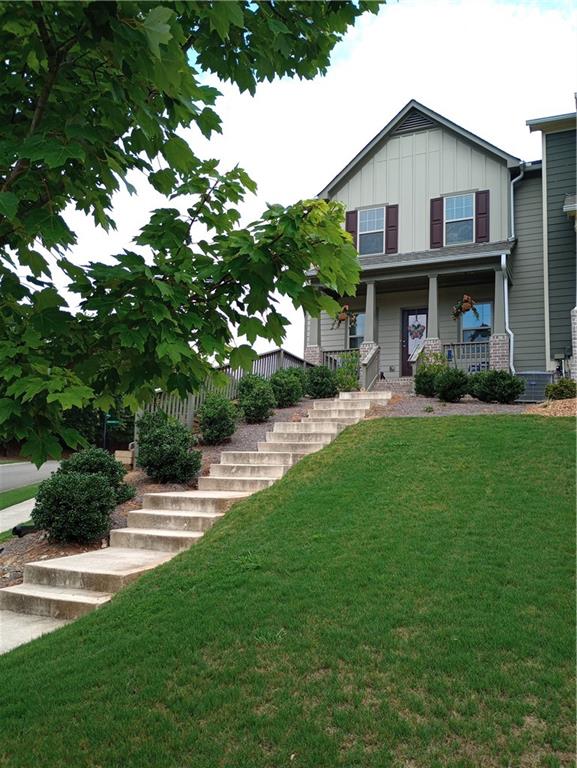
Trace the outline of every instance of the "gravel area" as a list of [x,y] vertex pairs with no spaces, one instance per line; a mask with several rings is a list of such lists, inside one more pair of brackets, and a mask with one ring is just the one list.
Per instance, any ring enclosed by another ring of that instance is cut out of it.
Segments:
[[488,414],[522,414],[526,412],[527,404],[514,404],[508,405],[493,403],[483,403],[467,395],[458,403],[443,403],[437,399],[421,396],[393,394],[387,406],[372,406],[367,418],[390,417],[429,417],[455,415],[462,415],[466,416]]

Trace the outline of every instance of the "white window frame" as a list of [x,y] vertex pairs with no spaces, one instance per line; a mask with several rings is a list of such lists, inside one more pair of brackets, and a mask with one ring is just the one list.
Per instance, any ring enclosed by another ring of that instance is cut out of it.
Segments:
[[[350,344],[351,338],[356,339],[362,339],[361,344],[363,343],[365,337],[364,332],[362,336],[358,333],[353,335],[352,336],[350,332],[351,328],[350,318],[347,324],[347,349],[352,351],[360,349],[360,343],[358,347],[351,347]],[[357,316],[362,315],[365,319],[366,324],[366,313],[363,309],[363,311],[354,312]]]
[[[462,192],[443,196],[443,242],[444,246],[454,246],[475,243],[476,237],[476,196],[475,192]],[[467,196],[472,196],[472,206],[473,212],[471,217],[447,220],[446,203],[448,199],[460,197],[464,197]],[[472,239],[448,244],[446,241],[446,227],[447,223],[451,223],[463,221],[468,221],[472,218],[473,226]]]
[[[379,255],[385,253],[385,240],[386,218],[386,205],[379,206],[373,206],[366,208],[358,209],[357,244],[357,249],[360,256]],[[368,230],[361,232],[360,226],[361,212],[373,211],[376,210],[383,210],[383,229]],[[360,254],[360,239],[361,235],[379,233],[383,233],[383,247],[382,251],[366,253]]]

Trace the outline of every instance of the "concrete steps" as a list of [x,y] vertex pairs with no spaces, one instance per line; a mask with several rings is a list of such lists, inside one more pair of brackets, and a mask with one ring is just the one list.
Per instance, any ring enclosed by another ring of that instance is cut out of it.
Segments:
[[276,422],[254,451],[224,451],[220,463],[211,466],[209,476],[199,477],[197,491],[152,493],[144,496],[142,509],[128,512],[128,527],[111,531],[109,548],[52,560],[35,562],[25,565],[23,585],[0,589],[0,620],[5,616],[10,637],[1,639],[0,653],[106,604],[121,589],[144,573],[166,562],[199,541],[206,531],[223,516],[231,505],[255,492],[269,487],[298,461],[332,442],[345,427],[361,420],[374,402],[387,403],[391,392],[370,392],[342,393],[336,399],[314,401],[306,417],[299,422]]

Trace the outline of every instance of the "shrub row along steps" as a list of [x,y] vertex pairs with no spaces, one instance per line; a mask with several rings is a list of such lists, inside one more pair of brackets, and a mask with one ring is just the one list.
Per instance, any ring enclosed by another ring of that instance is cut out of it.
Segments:
[[[197,491],[148,494],[144,496],[144,508],[128,512],[128,528],[111,530],[109,548],[67,557],[31,563],[25,566],[23,584],[0,590],[0,607],[11,628],[15,623],[15,613],[29,618],[33,615],[50,618],[53,623],[39,624],[37,635],[91,611],[110,600],[113,594],[145,572],[167,561],[199,540],[235,501],[270,486],[304,456],[321,449],[333,440],[344,427],[361,420],[374,401],[385,405],[391,393],[380,391],[364,393],[341,393],[339,398],[316,401],[301,422],[276,422],[256,451],[248,452],[238,451],[222,452],[220,464],[212,464],[208,476],[199,478]],[[16,637],[3,641],[5,648],[19,644]],[[31,639],[27,628],[20,643]]]

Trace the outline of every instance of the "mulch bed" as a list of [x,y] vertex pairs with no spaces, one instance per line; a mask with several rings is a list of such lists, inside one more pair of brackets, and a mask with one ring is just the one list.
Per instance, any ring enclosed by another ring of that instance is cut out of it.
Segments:
[[544,416],[555,417],[573,417],[577,416],[577,398],[560,400],[553,400],[527,407],[527,413],[535,414]]

